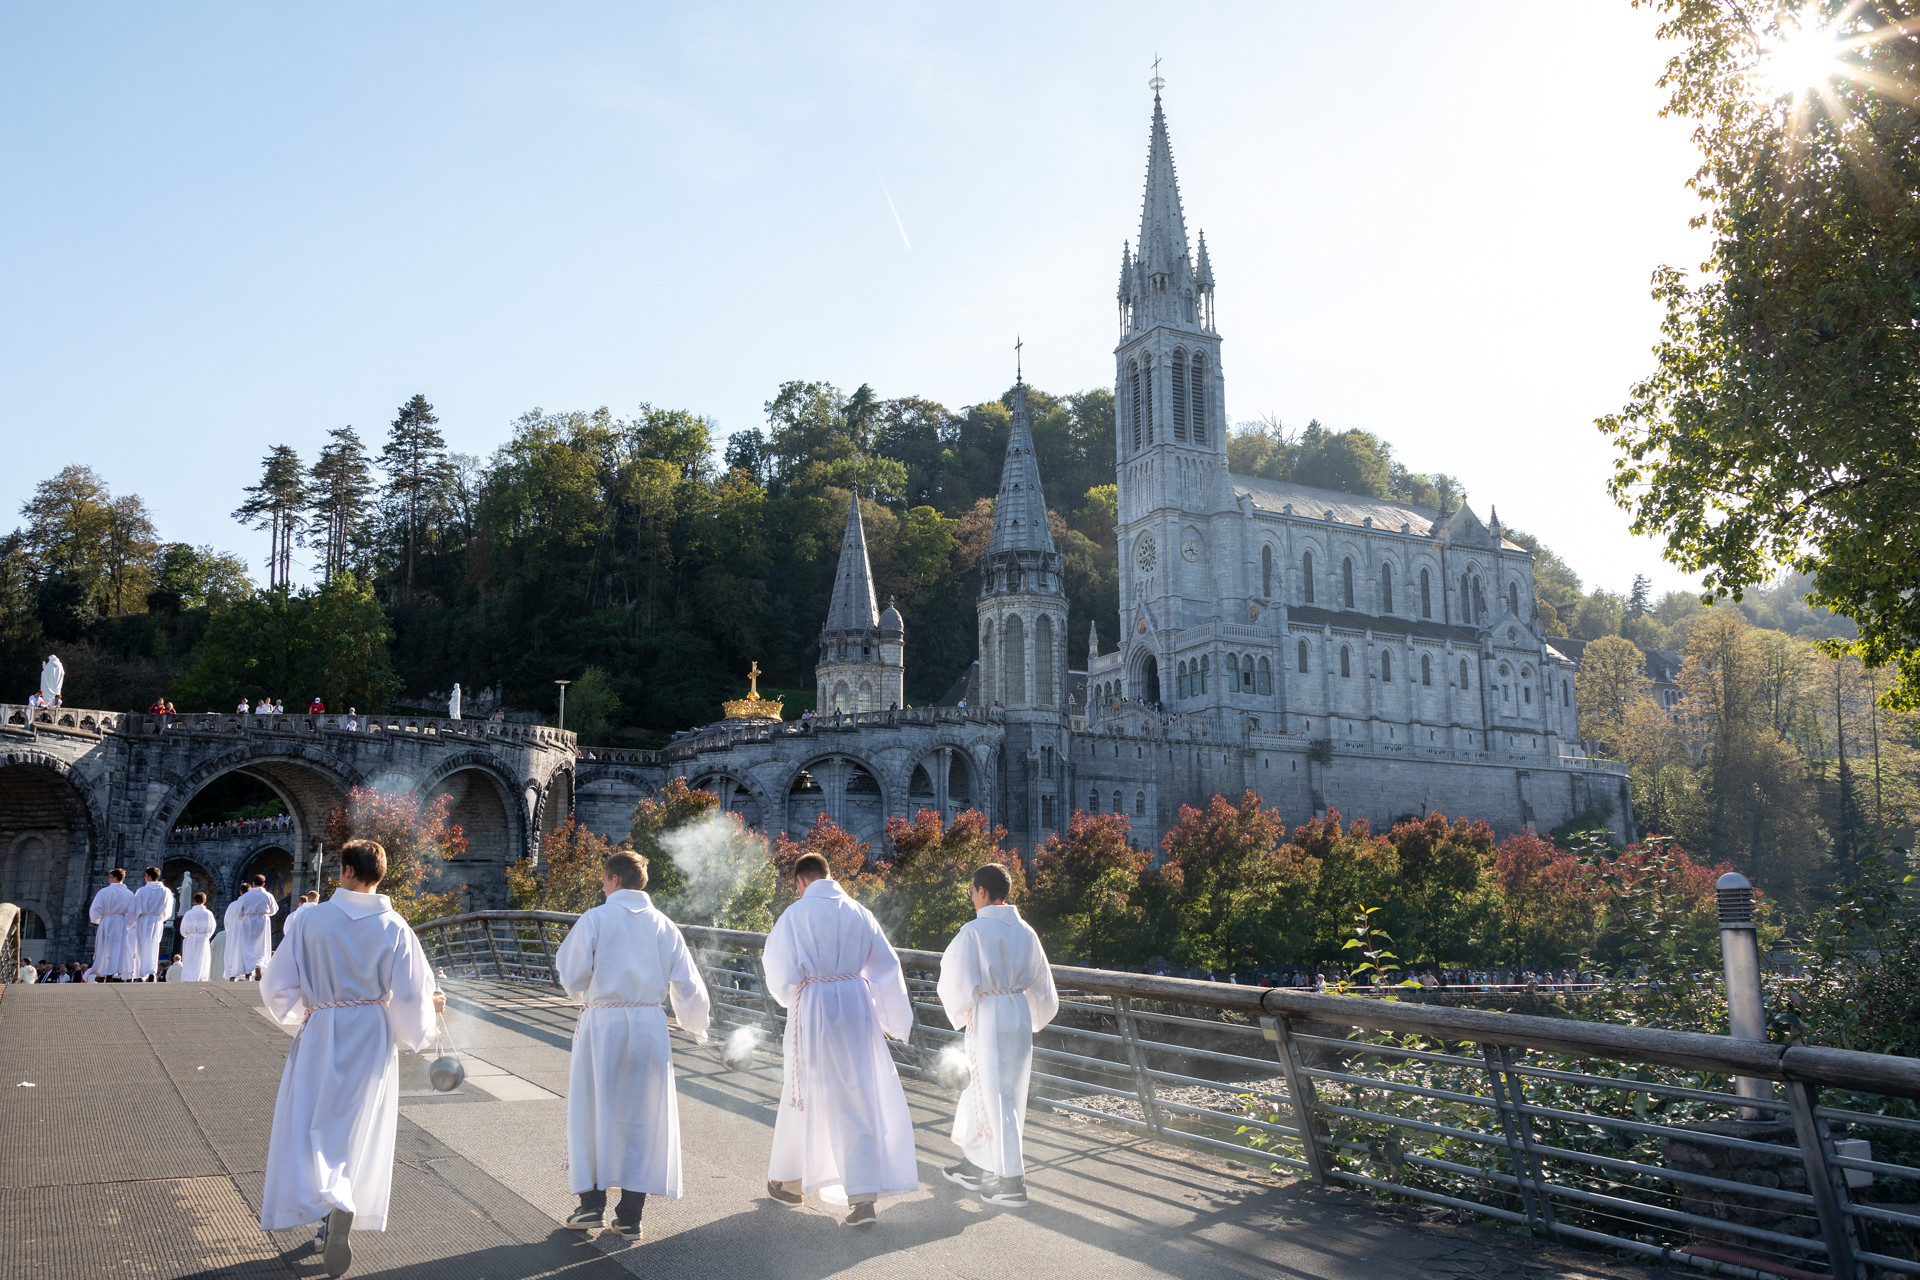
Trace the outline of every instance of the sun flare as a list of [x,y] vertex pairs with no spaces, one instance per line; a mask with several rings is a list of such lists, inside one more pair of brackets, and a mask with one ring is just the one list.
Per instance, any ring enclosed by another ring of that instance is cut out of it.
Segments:
[[1843,71],[1839,33],[1834,26],[1823,24],[1818,5],[1807,5],[1796,18],[1783,25],[1779,35],[1764,42],[1759,67],[1763,83],[1771,97],[1797,96],[1810,90],[1817,90]]

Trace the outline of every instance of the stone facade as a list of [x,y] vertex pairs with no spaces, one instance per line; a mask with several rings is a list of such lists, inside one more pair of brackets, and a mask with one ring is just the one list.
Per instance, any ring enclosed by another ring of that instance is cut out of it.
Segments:
[[[52,711],[0,706],[0,898],[32,911],[36,953],[60,962],[90,955],[92,932],[86,909],[111,867],[125,867],[136,882],[142,867],[159,864],[172,882],[188,870],[218,912],[235,894],[243,874],[272,873],[283,899],[305,890],[328,815],[356,785],[451,798],[451,817],[467,831],[469,850],[440,873],[433,888],[469,887],[475,905],[505,906],[504,867],[538,851],[538,833],[558,825],[573,809],[574,735],[536,726],[389,716],[185,716],[168,718],[66,709]],[[172,838],[173,825],[194,795],[215,778],[241,772],[269,787],[287,807],[289,829],[188,842]]]

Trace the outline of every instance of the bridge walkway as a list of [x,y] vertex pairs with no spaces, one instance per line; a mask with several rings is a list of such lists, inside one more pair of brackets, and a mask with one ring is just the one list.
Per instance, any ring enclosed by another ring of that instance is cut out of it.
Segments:
[[[1388,1280],[1457,1276],[1573,1280],[1663,1275],[1660,1269],[1538,1244],[1454,1221],[1449,1214],[1315,1189],[1220,1158],[1161,1145],[1113,1127],[1035,1112],[1028,1122],[1033,1208],[1022,1213],[989,1209],[936,1177],[955,1158],[946,1139],[951,1099],[913,1081],[906,1086],[921,1147],[922,1190],[884,1205],[873,1232],[845,1231],[831,1212],[786,1210],[764,1197],[764,1167],[779,1084],[777,1062],[735,1073],[676,1032],[687,1197],[648,1205],[646,1239],[631,1245],[605,1233],[587,1239],[558,1225],[573,1200],[565,1188],[564,1099],[573,1010],[550,993],[489,983],[451,983],[451,1033],[469,1066],[469,1083],[451,1096],[427,1090],[422,1059],[405,1058],[391,1229],[357,1236],[355,1276],[418,1280],[539,1277],[622,1280],[627,1274],[683,1278],[1000,1277],[1253,1277]],[[306,1230],[264,1234],[256,1220],[271,1111],[289,1036],[261,1014],[253,986],[211,984],[8,986],[0,1007],[0,1278],[319,1277]]]

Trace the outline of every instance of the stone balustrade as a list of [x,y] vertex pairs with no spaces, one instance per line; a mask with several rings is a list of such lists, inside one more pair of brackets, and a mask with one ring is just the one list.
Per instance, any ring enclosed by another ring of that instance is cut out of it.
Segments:
[[402,734],[425,739],[444,739],[451,745],[474,742],[521,743],[566,749],[576,748],[576,734],[541,725],[407,715],[365,713],[268,715],[202,712],[168,716],[71,708],[31,708],[21,704],[0,704],[0,727],[17,731],[47,731],[99,735],[118,732],[145,736],[199,734],[225,735],[282,734],[312,737],[333,733]]

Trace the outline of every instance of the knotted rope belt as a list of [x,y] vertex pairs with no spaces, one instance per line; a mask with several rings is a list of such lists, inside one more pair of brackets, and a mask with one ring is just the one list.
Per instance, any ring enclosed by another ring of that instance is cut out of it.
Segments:
[[795,1109],[804,1112],[806,1101],[803,1081],[805,1076],[804,1023],[799,1010],[800,997],[812,986],[864,980],[862,973],[806,978],[797,986],[793,1011],[788,1020],[793,1032],[793,1069],[790,1074],[790,1100]]
[[388,994],[377,998],[349,1000],[310,1005],[305,1008],[302,1017],[302,1030],[313,1013],[323,1010],[368,1006],[389,1006],[392,996]]
[[643,1001],[591,1001],[583,1004],[582,1009],[647,1008],[664,1008],[664,1001],[647,1002]]
[[[964,1038],[970,1075],[968,1091],[974,1095],[972,1110],[975,1136],[982,1141],[993,1142],[993,1132],[989,1118],[988,1101],[978,1061],[972,1018],[969,1018],[968,1033]],[[1026,995],[1026,987],[980,991],[976,999],[976,1010],[980,999],[996,996]]]

